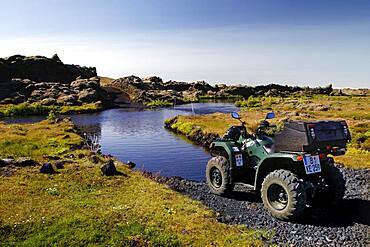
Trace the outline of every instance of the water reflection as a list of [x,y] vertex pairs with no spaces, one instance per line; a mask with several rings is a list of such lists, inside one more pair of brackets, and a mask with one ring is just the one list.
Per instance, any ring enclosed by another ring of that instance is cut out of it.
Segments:
[[[204,180],[204,172],[206,164],[210,156],[203,148],[192,144],[186,141],[181,137],[163,128],[165,119],[181,114],[186,115],[193,114],[193,109],[196,114],[205,114],[215,112],[230,112],[239,110],[233,104],[227,103],[198,103],[191,105],[184,105],[173,108],[154,110],[122,109],[114,109],[92,114],[84,114],[71,116],[76,125],[85,133],[97,135],[102,146],[102,153],[111,154],[123,161],[133,160],[139,169],[143,169],[154,172],[158,172],[163,175],[168,176],[180,176],[189,179],[200,181]],[[23,122],[38,121],[44,119],[39,117],[34,117],[30,118],[26,118],[7,120],[7,122]]]

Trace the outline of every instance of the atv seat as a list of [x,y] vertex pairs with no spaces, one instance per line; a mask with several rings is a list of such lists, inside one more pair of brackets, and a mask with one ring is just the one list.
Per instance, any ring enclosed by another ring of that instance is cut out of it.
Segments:
[[229,128],[226,133],[223,137],[222,139],[232,140],[236,142],[240,137],[243,132],[247,132],[246,131],[244,126],[233,126]]

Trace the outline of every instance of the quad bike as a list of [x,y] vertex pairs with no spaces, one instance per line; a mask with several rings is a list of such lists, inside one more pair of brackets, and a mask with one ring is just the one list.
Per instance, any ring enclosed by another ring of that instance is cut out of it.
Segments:
[[314,122],[298,121],[286,121],[283,130],[272,139],[264,131],[277,126],[269,124],[268,119],[275,118],[275,113],[269,112],[254,133],[248,133],[244,123],[237,112],[232,112],[232,117],[240,121],[242,125],[230,127],[224,137],[213,142],[210,146],[210,152],[213,157],[209,161],[206,168],[206,178],[208,186],[213,193],[219,195],[226,195],[231,192],[236,184],[243,184],[260,194],[264,205],[273,217],[284,220],[291,220],[300,217],[307,206],[319,206],[332,205],[338,203],[344,195],[345,189],[345,180],[340,170],[335,166],[332,156],[343,155],[346,149],[346,144],[351,138],[348,127],[345,121],[318,121]]

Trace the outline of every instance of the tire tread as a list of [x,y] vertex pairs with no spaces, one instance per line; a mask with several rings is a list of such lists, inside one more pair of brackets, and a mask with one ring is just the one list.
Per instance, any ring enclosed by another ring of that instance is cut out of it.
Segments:
[[[207,183],[212,193],[219,195],[225,195],[232,191],[234,187],[234,185],[230,183],[231,179],[230,176],[229,161],[223,156],[217,156],[210,159],[207,164],[206,171],[206,175]],[[216,188],[212,186],[209,176],[210,171],[212,167],[214,167],[215,166],[220,170],[222,174],[223,182],[220,188]]]
[[[286,220],[298,218],[303,212],[306,206],[306,195],[304,186],[295,174],[287,170],[280,169],[272,172],[267,175],[264,180],[262,184],[261,190],[261,194],[264,204],[273,216],[280,219]],[[264,195],[267,191],[266,185],[270,181],[276,179],[281,180],[286,186],[289,189],[288,194],[290,194],[291,199],[291,203],[287,205],[288,209],[278,212],[275,210],[270,210],[268,204],[267,197],[266,195],[266,199]]]

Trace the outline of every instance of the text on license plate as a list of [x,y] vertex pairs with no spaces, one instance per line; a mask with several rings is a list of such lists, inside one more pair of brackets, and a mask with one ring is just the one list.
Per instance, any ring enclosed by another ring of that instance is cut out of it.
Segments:
[[321,172],[321,168],[320,159],[318,155],[304,155],[304,159],[303,160],[306,174],[309,174]]
[[242,154],[236,154],[235,157],[236,162],[236,166],[243,166],[243,158]]

